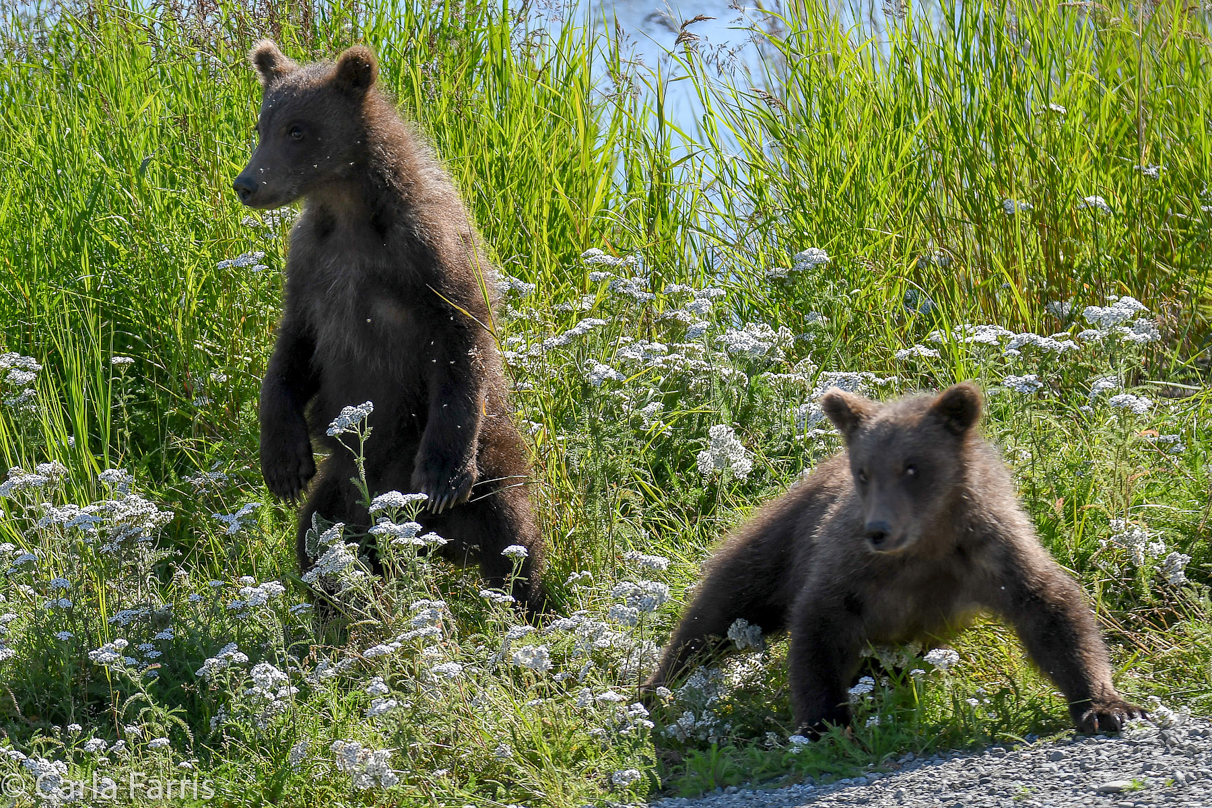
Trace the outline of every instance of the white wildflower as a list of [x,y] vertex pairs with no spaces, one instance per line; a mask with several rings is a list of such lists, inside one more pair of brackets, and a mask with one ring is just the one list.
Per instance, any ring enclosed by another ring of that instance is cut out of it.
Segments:
[[653,612],[669,600],[669,589],[667,585],[661,582],[641,580],[634,582],[621,582],[612,589],[612,596],[616,599],[622,600],[626,606],[633,608],[645,613]]
[[344,407],[338,416],[330,424],[327,430],[327,435],[333,437],[350,432],[356,431],[361,423],[373,412],[373,403],[368,401],[360,405]]
[[512,658],[514,664],[530,669],[541,674],[547,672],[552,666],[548,647],[544,645],[525,646],[514,651]]
[[1186,583],[1188,579],[1185,574],[1185,569],[1191,560],[1191,556],[1178,552],[1172,552],[1163,560],[1161,572],[1171,586],[1180,586]]
[[1003,380],[1003,385],[1007,388],[1022,394],[1033,394],[1043,388],[1044,384],[1039,378],[1037,374],[1029,374],[1022,376],[1008,375]]
[[529,297],[535,290],[537,286],[533,283],[529,283],[516,278],[502,272],[499,274],[497,286],[501,294],[514,294],[519,298],[524,298]]
[[1140,415],[1147,413],[1153,406],[1152,401],[1145,397],[1125,393],[1121,393],[1109,398],[1108,403],[1111,407],[1131,410],[1130,411],[1135,414]]
[[[249,268],[254,272],[260,272],[268,267],[259,263],[265,256],[264,251],[254,251],[241,254],[237,258],[219,261],[215,267],[220,270],[235,268]],[[269,220],[267,219],[266,225],[269,226]]]
[[371,719],[380,717],[385,715],[399,706],[398,701],[394,699],[387,699],[378,698],[373,699],[366,712],[366,717]]
[[714,425],[709,430],[710,444],[697,455],[697,467],[702,476],[711,476],[720,471],[729,470],[739,479],[744,480],[752,470],[753,464],[740,440],[736,437],[733,429],[726,425]]
[[1078,202],[1078,209],[1090,209],[1102,213],[1110,213],[1111,209],[1103,197],[1094,195],[1085,197]]
[[226,525],[224,532],[225,535],[235,535],[241,531],[244,527],[243,520],[255,512],[258,508],[262,507],[262,503],[258,502],[251,502],[244,505],[235,513],[228,515],[216,513],[212,513],[212,517],[222,522]]
[[392,545],[407,545],[424,546],[426,542],[418,535],[423,526],[418,522],[409,521],[397,524],[383,517],[368,531],[371,535],[387,537]]
[[1089,399],[1091,403],[1100,396],[1109,392],[1122,389],[1122,385],[1118,377],[1114,376],[1105,376],[1092,379]]
[[914,357],[931,358],[936,358],[940,356],[938,349],[932,349],[922,345],[918,344],[908,348],[902,349],[897,351],[894,356],[896,360],[906,360]]
[[669,559],[663,556],[643,554],[637,551],[629,551],[624,554],[624,559],[645,568],[661,571],[666,570],[669,564]]
[[288,755],[288,763],[292,769],[298,770],[307,758],[307,754],[309,750],[309,741],[304,739],[295,744],[291,749]]
[[730,626],[727,633],[728,638],[735,644],[736,648],[742,650],[749,648],[759,651],[763,650],[764,644],[761,627],[750,623],[742,618],[738,618]]
[[1139,313],[1149,311],[1146,307],[1136,299],[1129,296],[1111,298],[1110,305],[1105,307],[1089,306],[1083,310],[1083,316],[1088,322],[1105,331],[1120,325],[1136,317]]
[[638,263],[638,258],[634,256],[616,257],[605,254],[602,250],[596,248],[592,248],[585,251],[581,256],[581,260],[588,265],[601,265],[614,267],[623,266],[629,266]]
[[732,355],[738,355],[753,359],[769,356],[774,359],[781,359],[785,348],[789,348],[795,339],[787,327],[780,327],[777,331],[765,323],[758,322],[746,324],[742,329],[729,328],[720,339],[723,349]]
[[428,495],[421,493],[414,493],[404,494],[393,490],[377,496],[373,499],[368,509],[371,514],[382,510],[395,509],[405,509],[415,505],[423,503],[428,499]]
[[642,775],[639,770],[633,768],[624,770],[616,771],[611,774],[611,783],[616,786],[625,788],[632,785],[642,779]]
[[390,767],[390,753],[386,750],[376,750],[363,746],[359,743],[339,740],[333,742],[330,748],[334,754],[336,767],[339,771],[350,775],[354,789],[365,790],[377,785],[386,788],[396,785],[400,780]]
[[864,696],[869,697],[874,690],[875,682],[873,678],[869,676],[865,676],[860,678],[858,682],[848,690],[849,698],[852,703],[856,703],[862,700]]
[[625,382],[626,378],[623,374],[608,365],[592,360],[591,360],[586,363],[584,371],[585,378],[593,387],[599,387],[606,381]]
[[451,679],[457,678],[462,674],[464,667],[462,664],[455,662],[446,662],[434,666],[429,670],[433,675],[440,678]]
[[209,679],[216,673],[233,665],[244,665],[249,661],[248,656],[239,651],[237,644],[233,642],[225,646],[214,656],[206,659],[202,668],[196,671],[197,676]]
[[797,407],[793,412],[797,432],[801,433],[805,433],[814,428],[825,420],[826,417],[820,404],[815,402],[808,402]]
[[122,496],[128,494],[133,484],[133,476],[127,471],[123,469],[116,469],[112,468],[98,473],[98,481]]
[[942,648],[931,649],[924,657],[924,660],[935,668],[942,671],[947,671],[961,660],[958,653],[952,649]]
[[1072,301],[1050,301],[1045,304],[1045,311],[1058,319],[1064,320],[1068,318],[1072,311],[1073,307]]

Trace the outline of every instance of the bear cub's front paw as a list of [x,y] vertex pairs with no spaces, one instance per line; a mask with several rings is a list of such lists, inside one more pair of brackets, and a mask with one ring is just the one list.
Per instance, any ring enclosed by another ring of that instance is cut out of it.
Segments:
[[311,443],[305,430],[292,430],[290,434],[270,435],[263,430],[260,456],[263,476],[268,489],[275,497],[292,502],[297,500],[316,471]]
[[440,464],[434,463],[418,462],[411,479],[411,484],[414,491],[428,495],[425,510],[435,514],[439,514],[452,507],[468,500],[477,476],[476,466],[474,460],[464,466],[453,468],[443,468]]
[[1141,707],[1116,698],[1098,700],[1082,705],[1074,711],[1077,730],[1083,734],[1116,733],[1121,731],[1131,719],[1148,717],[1146,711]]

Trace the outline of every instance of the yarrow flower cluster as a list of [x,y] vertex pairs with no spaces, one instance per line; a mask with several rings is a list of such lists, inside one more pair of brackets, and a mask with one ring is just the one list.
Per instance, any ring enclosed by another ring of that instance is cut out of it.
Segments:
[[663,556],[643,554],[638,551],[629,551],[624,554],[624,559],[628,561],[649,569],[660,571],[666,570],[669,564],[669,559]]
[[196,676],[212,681],[215,674],[234,665],[243,665],[249,662],[248,656],[239,650],[237,644],[233,642],[225,646],[215,655],[206,659],[202,667],[196,671]]
[[848,690],[849,700],[853,703],[857,703],[866,699],[870,699],[875,687],[875,682],[873,678],[869,676],[864,676],[859,679],[857,683]]
[[499,291],[502,295],[511,294],[516,295],[520,300],[530,296],[536,290],[536,284],[525,282],[502,272],[503,273],[499,273],[497,286]]
[[701,475],[708,477],[723,471],[730,471],[739,479],[744,480],[752,469],[753,463],[744,447],[731,427],[726,425],[714,425],[709,430],[709,446],[697,454],[697,466]]
[[938,349],[932,349],[919,344],[895,352],[894,357],[896,360],[901,361],[916,357],[925,358],[936,358],[940,356]]
[[1151,400],[1146,397],[1129,394],[1125,393],[1121,393],[1110,397],[1107,401],[1109,405],[1114,408],[1126,409],[1137,415],[1142,415],[1148,412],[1152,408],[1153,404]]
[[330,424],[327,430],[327,435],[333,437],[356,431],[361,424],[373,411],[373,403],[368,401],[360,405],[344,407],[340,413]]
[[1149,319],[1140,315],[1149,311],[1141,302],[1129,296],[1111,298],[1108,306],[1088,306],[1083,311],[1083,318],[1095,327],[1082,332],[1078,336],[1080,340],[1091,342],[1100,342],[1108,338],[1117,338],[1129,343],[1142,344],[1160,340],[1160,334],[1155,323]]
[[5,481],[0,484],[0,499],[8,498],[22,491],[35,491],[57,483],[67,475],[67,468],[57,461],[52,461],[47,463],[38,464],[32,472],[28,472],[17,466],[10,467]]
[[540,674],[546,673],[552,666],[549,648],[545,645],[532,645],[521,647],[514,651],[512,658],[514,664],[534,671]]
[[1161,572],[1169,584],[1176,587],[1185,584],[1188,580],[1185,574],[1185,570],[1191,559],[1189,555],[1178,552],[1172,552],[1163,560]]
[[415,493],[403,494],[398,491],[390,491],[374,497],[368,509],[371,514],[384,510],[399,509],[405,509],[422,504],[428,499],[428,495],[421,493]]
[[742,618],[738,618],[728,629],[727,635],[739,651],[748,648],[758,651],[764,650],[765,645],[760,626],[753,624]]
[[828,264],[831,260],[825,250],[815,247],[810,247],[793,256],[791,267],[773,267],[767,270],[766,277],[770,279],[785,279],[789,273],[799,273],[817,269]]
[[253,272],[259,272],[269,268],[265,265],[260,263],[265,258],[265,252],[261,251],[255,251],[242,254],[236,258],[219,261],[216,266],[219,270],[235,268],[238,269],[248,268]]
[[399,778],[390,767],[390,752],[386,750],[374,750],[357,742],[337,740],[333,742],[330,748],[334,754],[336,770],[350,775],[354,789],[365,790],[376,787],[388,788],[399,783]]
[[727,353],[734,356],[739,355],[749,359],[757,359],[769,356],[774,359],[781,359],[786,348],[790,347],[794,340],[792,332],[782,325],[777,331],[766,323],[750,323],[739,329],[729,328],[720,338],[720,342]]
[[226,525],[224,532],[225,535],[237,535],[244,527],[244,520],[253,514],[258,508],[262,507],[262,503],[258,502],[251,502],[244,505],[235,513],[228,515],[213,513],[212,517],[222,522]]
[[43,368],[34,358],[14,352],[0,353],[0,379],[6,388],[13,388],[15,394],[3,400],[5,405],[19,412],[30,411],[34,406],[36,391],[34,385],[37,375]]
[[958,653],[952,649],[944,648],[937,648],[931,650],[924,656],[924,660],[936,669],[946,672],[960,661],[960,657]]
[[1022,376],[1008,375],[1003,380],[1003,384],[1006,388],[1022,394],[1033,394],[1043,388],[1044,384],[1036,374],[1030,374]]
[[606,381],[624,382],[626,378],[623,374],[608,365],[592,360],[586,362],[585,371],[585,379],[594,387],[599,387]]

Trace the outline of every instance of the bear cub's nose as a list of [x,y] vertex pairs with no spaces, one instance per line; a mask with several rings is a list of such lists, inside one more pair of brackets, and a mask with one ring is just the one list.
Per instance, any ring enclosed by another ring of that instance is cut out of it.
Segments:
[[240,199],[242,203],[247,203],[256,190],[256,185],[254,181],[242,174],[237,177],[233,183],[233,187]]
[[891,532],[891,526],[887,521],[881,520],[875,520],[867,523],[865,527],[866,533],[866,537],[874,548],[878,548],[886,542]]

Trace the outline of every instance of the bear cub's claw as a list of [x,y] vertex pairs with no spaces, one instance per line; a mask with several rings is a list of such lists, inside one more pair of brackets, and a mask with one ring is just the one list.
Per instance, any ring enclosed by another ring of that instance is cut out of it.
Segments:
[[1129,720],[1140,718],[1147,718],[1147,713],[1143,708],[1119,699],[1107,699],[1097,701],[1079,708],[1075,717],[1075,723],[1078,731],[1083,734],[1117,733],[1123,730]]
[[263,433],[261,452],[262,473],[269,491],[277,498],[291,502],[297,502],[316,470],[312,448],[304,430],[301,434],[274,440]]
[[426,510],[434,514],[440,514],[447,510],[468,500],[477,475],[474,460],[467,467],[443,470],[433,465],[420,462],[414,472],[411,481],[413,490],[427,495]]

